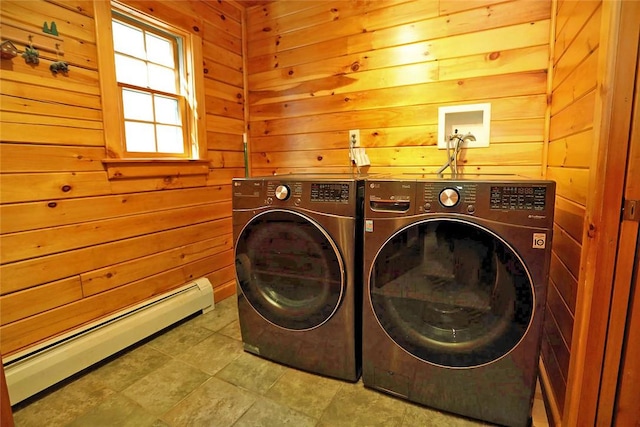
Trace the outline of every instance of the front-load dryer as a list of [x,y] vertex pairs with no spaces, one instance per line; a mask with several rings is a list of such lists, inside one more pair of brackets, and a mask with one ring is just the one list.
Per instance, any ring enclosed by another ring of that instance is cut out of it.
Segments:
[[555,183],[544,180],[528,180],[513,176],[445,178],[426,176],[368,179],[365,183],[364,234],[363,379],[364,385],[437,409],[502,425],[526,426],[530,421],[536,382],[550,258],[555,190]]
[[233,179],[233,227],[239,320],[245,350],[276,362],[310,372],[349,381],[356,381],[360,378],[361,358],[361,247],[363,181],[352,177],[329,175],[292,176]]

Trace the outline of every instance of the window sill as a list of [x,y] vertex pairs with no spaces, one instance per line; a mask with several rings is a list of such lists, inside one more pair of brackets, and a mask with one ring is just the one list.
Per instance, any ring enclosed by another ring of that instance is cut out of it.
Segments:
[[205,175],[209,174],[209,168],[210,162],[206,160],[174,159],[103,159],[102,162],[105,166],[109,180],[142,178],[155,177],[182,176]]

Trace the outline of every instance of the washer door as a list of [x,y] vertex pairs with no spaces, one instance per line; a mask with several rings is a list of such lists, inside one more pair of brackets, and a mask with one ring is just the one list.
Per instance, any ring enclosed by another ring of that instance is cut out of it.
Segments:
[[303,215],[293,212],[281,210],[271,210],[258,215],[241,231],[236,243],[235,259],[237,280],[242,291],[250,304],[266,320],[285,329],[296,330],[307,330],[317,327],[327,321],[337,309],[343,294],[345,282],[343,262],[337,247],[328,234],[313,220]]
[[511,351],[525,335],[533,316],[534,296],[531,278],[519,256],[506,242],[484,227],[468,222],[455,219],[430,219],[413,224],[399,231],[386,241],[375,257],[370,273],[369,288],[372,307],[378,321],[389,337],[405,350],[424,361],[441,366],[459,368],[478,366],[497,360]]

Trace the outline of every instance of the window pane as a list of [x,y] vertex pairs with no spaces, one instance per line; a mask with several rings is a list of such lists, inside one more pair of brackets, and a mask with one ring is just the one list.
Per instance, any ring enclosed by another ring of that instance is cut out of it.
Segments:
[[183,153],[184,149],[182,129],[180,127],[163,125],[157,125],[156,128],[158,139],[158,152],[167,153]]
[[164,67],[148,63],[149,79],[149,87],[152,89],[174,94],[177,94],[176,81],[176,77],[174,69]]
[[180,125],[179,106],[177,99],[160,96],[154,96],[155,106],[156,122],[176,125]]
[[158,64],[173,68],[175,67],[174,59],[173,44],[168,40],[157,36],[153,34],[147,33],[146,37],[147,59]]
[[147,69],[144,61],[134,59],[117,54],[116,55],[115,59],[116,71],[116,77],[118,82],[130,84],[142,87],[148,87],[147,76]]
[[124,114],[125,119],[140,120],[154,122],[153,114],[152,95],[148,93],[124,89],[122,94],[123,98]]
[[126,145],[127,151],[134,152],[155,152],[156,150],[155,143],[154,128],[153,124],[142,123],[125,121],[125,129]]
[[114,47],[115,51],[131,55],[143,59],[145,58],[145,53],[143,33],[141,30],[114,20],[113,23],[113,31]]

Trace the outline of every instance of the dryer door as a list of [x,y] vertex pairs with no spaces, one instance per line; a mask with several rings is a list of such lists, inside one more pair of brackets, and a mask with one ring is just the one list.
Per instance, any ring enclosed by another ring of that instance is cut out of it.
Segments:
[[337,309],[343,295],[345,282],[343,261],[335,244],[327,233],[312,219],[299,213],[282,210],[271,210],[258,215],[244,227],[237,240],[235,256],[237,281],[244,295],[255,310],[266,320],[285,329],[296,330],[307,330],[317,327],[327,321]]
[[489,230],[474,223],[456,219],[430,219],[412,224],[394,234],[381,248],[374,259],[369,278],[370,299],[376,318],[389,337],[405,350],[422,360],[441,366],[459,368],[478,366],[497,360],[510,352],[523,338],[533,317],[534,295],[531,278],[518,254],[503,240]]

